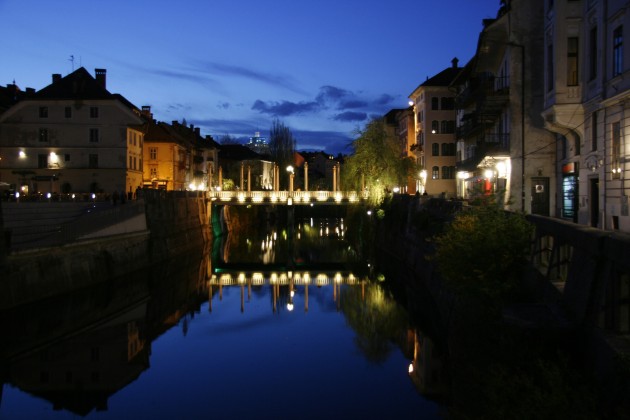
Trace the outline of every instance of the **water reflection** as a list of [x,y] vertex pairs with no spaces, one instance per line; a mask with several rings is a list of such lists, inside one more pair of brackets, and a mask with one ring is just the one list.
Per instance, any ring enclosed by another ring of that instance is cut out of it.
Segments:
[[[65,414],[106,417],[197,417],[203,413],[225,418],[260,417],[282,406],[307,419],[331,415],[348,417],[435,418],[438,406],[418,394],[441,392],[441,356],[386,285],[373,279],[382,277],[366,271],[312,269],[296,264],[291,270],[265,269],[259,242],[253,260],[263,264],[254,270],[221,268],[222,259],[215,266],[210,255],[182,256],[93,288],[3,313],[0,322],[0,361],[4,398],[0,398],[0,417],[12,418],[11,413],[37,413],[37,417],[61,417]],[[324,240],[327,236],[348,250],[345,240],[346,222],[341,219],[326,222],[306,220],[298,222],[292,254],[323,263],[338,262],[352,254],[336,255],[339,248]],[[333,404],[310,404],[307,413],[299,402],[305,395],[320,395],[323,389],[338,397]],[[280,230],[274,240],[268,231],[262,237],[275,248],[284,236]],[[207,396],[214,397],[213,409],[208,411]],[[245,393],[249,396],[245,405],[239,396]],[[414,369],[411,375],[406,371],[410,361]],[[229,246],[238,249],[242,245],[234,243]],[[316,253],[307,257],[300,251]]]

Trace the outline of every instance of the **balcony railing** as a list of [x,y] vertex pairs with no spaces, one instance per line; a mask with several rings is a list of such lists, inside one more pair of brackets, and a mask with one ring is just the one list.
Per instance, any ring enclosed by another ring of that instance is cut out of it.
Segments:
[[265,203],[288,204],[305,204],[329,202],[335,203],[348,202],[353,203],[362,201],[368,198],[368,192],[348,191],[258,191],[210,191],[206,193],[211,200],[227,203],[256,203],[260,204]]

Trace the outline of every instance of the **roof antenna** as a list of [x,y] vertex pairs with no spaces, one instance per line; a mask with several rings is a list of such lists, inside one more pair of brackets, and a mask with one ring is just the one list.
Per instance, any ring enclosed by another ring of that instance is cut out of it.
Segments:
[[70,61],[72,64],[72,72],[74,72],[74,55],[70,55],[70,57],[68,61]]

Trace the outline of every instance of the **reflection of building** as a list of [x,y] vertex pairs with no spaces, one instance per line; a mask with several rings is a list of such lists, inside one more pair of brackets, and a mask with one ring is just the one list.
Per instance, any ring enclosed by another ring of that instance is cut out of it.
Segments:
[[445,69],[418,86],[409,96],[413,104],[416,144],[415,150],[423,170],[421,177],[419,191],[431,194],[439,194],[444,193],[452,197],[456,194],[455,173],[456,150],[455,143],[455,126],[454,95],[449,86],[460,71],[457,59],[453,59],[451,67]]
[[55,410],[66,410],[84,416],[93,410],[107,410],[107,399],[124,386],[134,380],[149,367],[149,349],[142,332],[143,320],[146,314],[146,305],[140,305],[110,322],[90,331],[58,343],[18,361],[12,362],[9,373],[10,382],[24,391],[51,401]]
[[39,91],[28,94],[0,115],[0,153],[2,164],[0,179],[14,185],[23,193],[114,192],[130,192],[142,185],[142,164],[143,122],[140,111],[122,96],[110,93],[106,88],[106,69],[96,69],[96,76],[92,77],[83,67],[64,77],[59,74],[52,74],[52,83]]
[[447,375],[444,357],[443,353],[430,338],[415,329],[413,332],[409,332],[413,334],[413,360],[409,368],[409,374],[414,384],[422,395],[430,396],[436,398],[445,396],[447,392]]

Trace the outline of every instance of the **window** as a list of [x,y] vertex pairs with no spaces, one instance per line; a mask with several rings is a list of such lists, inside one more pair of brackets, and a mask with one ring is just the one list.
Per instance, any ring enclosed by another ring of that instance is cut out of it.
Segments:
[[157,167],[151,167],[150,170],[150,176],[153,180],[153,178],[157,178]]
[[432,179],[435,180],[439,179],[439,167],[437,166],[433,166],[432,169]]
[[554,79],[554,72],[553,67],[554,63],[553,54],[553,47],[550,43],[547,47],[547,69],[546,67],[547,73],[547,92],[549,92],[553,89]]
[[432,143],[432,156],[439,156],[439,143]]
[[46,154],[38,154],[38,168],[47,168],[48,166],[48,155]]
[[133,164],[132,166],[133,160],[132,156],[129,156],[128,159],[129,160],[128,167],[129,169],[133,169]]
[[90,118],[98,118],[99,114],[99,108],[97,107],[90,107]]
[[89,133],[89,141],[92,143],[99,142],[99,129],[95,128],[90,128]]
[[137,161],[136,157],[133,157],[133,168],[134,170],[139,169],[136,165],[137,165]]
[[432,110],[438,110],[439,108],[439,98],[437,97],[432,97],[432,101],[431,102],[432,106]]
[[48,107],[39,107],[39,117],[42,118],[48,118]]
[[455,179],[455,167],[453,166],[443,166],[442,169],[442,179]]
[[[455,143],[443,143],[442,146],[442,156],[455,156],[456,152],[456,147]],[[444,174],[443,177],[444,179]]]
[[598,132],[598,116],[597,111],[596,111],[592,113],[591,120],[591,148],[592,152],[597,150]]
[[445,120],[441,121],[441,133],[444,134],[451,134],[455,132],[455,121],[449,120]]
[[438,134],[439,132],[439,121],[435,120],[433,120],[432,123],[432,133],[434,134]]
[[65,162],[69,162],[70,160],[70,154],[65,154],[64,156],[64,160]]
[[157,158],[157,148],[153,147],[149,149],[150,159],[152,160],[156,160]]
[[98,154],[89,154],[89,165],[88,163],[89,168],[98,168]]
[[48,129],[44,128],[40,128],[38,138],[39,142],[48,142]]
[[441,109],[444,110],[453,110],[455,107],[454,98],[450,97],[442,97],[441,100]]
[[593,27],[590,31],[589,38],[589,80],[594,80],[597,76],[597,68],[598,64],[597,57],[597,27]]
[[620,159],[621,133],[621,127],[620,122],[616,122],[612,124],[612,134],[611,157],[611,167],[612,179],[619,179],[621,171]]
[[579,84],[578,79],[578,47],[579,41],[578,37],[569,37],[567,41],[567,86],[576,86]]
[[612,64],[613,77],[621,74],[623,70],[623,26],[619,25],[613,32],[613,66]]
[[68,106],[64,108],[64,112],[65,118],[71,118],[72,116],[72,108]]

